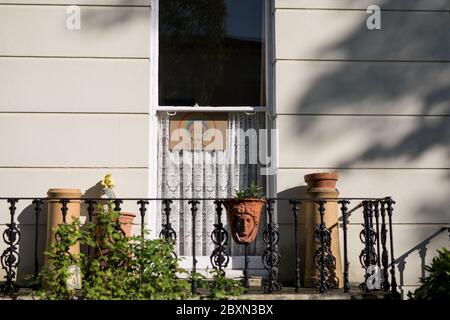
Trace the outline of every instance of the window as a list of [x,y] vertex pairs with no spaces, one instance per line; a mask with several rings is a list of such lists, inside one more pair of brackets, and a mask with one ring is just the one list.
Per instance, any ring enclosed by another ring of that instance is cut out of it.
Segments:
[[[260,174],[260,163],[253,161],[254,157],[260,154],[261,145],[250,141],[249,136],[261,137],[256,133],[265,128],[265,117],[264,113],[248,114],[242,110],[266,106],[264,22],[265,0],[159,0],[159,106],[168,107],[173,113],[159,112],[158,117],[158,184],[159,196],[165,198],[221,198],[234,196],[234,190],[254,182],[264,187],[266,178]],[[210,237],[215,221],[213,201],[200,202],[195,222],[199,234],[191,235],[192,216],[187,201],[175,201],[172,206],[173,217],[171,222],[178,235],[175,251],[182,256],[191,254],[192,239],[195,238],[197,255],[209,256],[214,248]],[[195,147],[195,139],[186,139],[191,147],[174,147],[175,129],[190,127],[199,128],[221,127],[223,147],[211,150],[202,142]],[[258,241],[249,247],[248,255],[261,254],[265,247],[260,233]],[[191,113],[180,107],[191,107],[197,105],[204,107],[233,107],[197,112]],[[244,248],[230,242],[231,255],[237,256],[244,255]],[[165,219],[159,207],[157,225],[161,226]]]
[[164,0],[159,2],[159,106],[193,106],[197,104],[201,106],[265,106],[265,61],[264,38],[264,0]]

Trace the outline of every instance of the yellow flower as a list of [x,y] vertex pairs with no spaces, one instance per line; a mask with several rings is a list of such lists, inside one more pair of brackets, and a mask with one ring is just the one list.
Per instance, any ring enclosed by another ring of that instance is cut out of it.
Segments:
[[107,173],[109,174],[106,174],[101,183],[101,185],[105,188],[113,189],[116,185],[111,173]]

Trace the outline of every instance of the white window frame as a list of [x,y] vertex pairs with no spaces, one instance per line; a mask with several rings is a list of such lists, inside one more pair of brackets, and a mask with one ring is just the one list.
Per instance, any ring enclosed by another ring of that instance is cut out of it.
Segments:
[[[265,33],[264,37],[265,45],[265,84],[266,106],[201,106],[197,105],[193,106],[160,106],[158,94],[159,93],[158,80],[159,82],[158,73],[156,73],[156,78],[151,77],[152,86],[155,86],[154,91],[157,95],[156,105],[154,105],[154,112],[167,112],[171,113],[180,112],[258,112],[270,112],[270,105],[269,101],[270,95],[269,77],[270,75],[269,68],[272,67],[272,63],[270,63],[272,55],[270,50],[272,37],[270,35],[271,30],[270,25],[272,2],[272,0],[264,0],[264,19]],[[159,18],[158,14],[159,8],[159,0],[151,0],[152,8],[156,8],[151,17],[156,25],[152,29],[152,34],[151,39],[153,43],[153,47],[157,49],[156,55],[153,55],[153,63],[157,64],[156,69],[159,67],[159,31],[158,27],[159,23]]]
[[[148,198],[156,198],[158,195],[158,169],[156,165],[158,158],[158,113],[165,112],[172,114],[176,112],[246,112],[250,113],[259,112],[263,112],[267,115],[266,120],[266,125],[267,129],[274,128],[275,120],[273,117],[274,111],[274,76],[275,68],[273,47],[274,17],[274,0],[264,0],[265,36],[264,34],[265,46],[265,82],[266,106],[191,106],[159,106],[159,70],[159,0],[150,0],[151,9],[150,16],[150,59],[149,63],[150,73],[149,108],[149,130],[148,134],[149,140],[148,169]],[[150,237],[154,238],[158,237],[156,221],[154,213],[158,210],[156,201],[152,201],[149,205],[150,218],[147,223],[147,227],[150,231]],[[276,181],[275,176],[267,176],[267,193],[269,197],[274,197],[276,193],[275,183]],[[239,265],[243,264],[242,257],[235,257],[235,262],[229,265]],[[257,263],[251,263],[251,269],[263,267]],[[268,148],[273,153],[274,142]],[[276,155],[273,160],[277,166],[276,158],[278,154],[276,151]],[[267,142],[275,138],[273,137],[267,137]],[[254,262],[260,261],[259,256]]]

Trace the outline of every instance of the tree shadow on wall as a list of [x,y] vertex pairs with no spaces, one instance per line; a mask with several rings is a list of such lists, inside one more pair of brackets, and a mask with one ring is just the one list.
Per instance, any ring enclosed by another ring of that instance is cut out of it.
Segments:
[[[450,236],[450,228],[440,228],[439,230],[429,236],[412,248],[407,251],[397,258],[394,262],[397,265],[399,273],[399,279],[398,277],[400,291],[403,298],[405,295],[404,284],[404,274],[407,262],[407,257],[416,252],[419,254],[421,263],[420,267],[421,271],[421,278],[424,278],[426,276],[426,272],[425,268],[426,264],[426,258],[428,251],[428,246],[432,240],[438,236],[443,232],[448,231]],[[433,255],[436,252],[432,252]]]
[[19,262],[17,266],[17,274],[16,281],[21,286],[29,286],[30,283],[27,277],[35,274],[36,268],[38,271],[43,267],[47,228],[46,224],[48,207],[46,203],[43,205],[36,226],[36,213],[34,204],[30,204],[20,211],[17,217],[17,226],[20,233],[19,243],[17,245]]
[[102,7],[90,10],[82,10],[81,20],[87,22],[89,26],[100,28],[108,28],[123,27],[123,24],[129,23],[138,20],[148,20],[149,14],[151,9],[150,6],[150,0],[147,0],[147,4],[130,3],[130,0],[123,0],[113,7]]
[[[355,151],[342,157],[329,165],[334,168],[377,167],[398,167],[398,160],[406,168],[430,168],[441,169],[443,179],[431,187],[448,188],[450,181],[450,53],[450,19],[447,3],[436,4],[436,11],[382,11],[382,30],[369,31],[366,27],[366,16],[363,9],[360,23],[343,39],[322,47],[316,55],[326,61],[299,61],[294,63],[303,66],[309,71],[320,74],[309,87],[298,99],[294,106],[289,106],[289,111],[306,116],[294,133],[304,141],[314,141],[315,148],[344,145],[343,137],[354,137],[360,139]],[[444,196],[436,199],[423,198],[415,212],[437,218],[445,224],[450,222],[450,212]],[[402,285],[406,259],[413,251],[418,251],[423,263],[425,258],[427,243],[441,231],[429,237],[418,240],[419,244],[405,253],[396,260],[400,271]],[[324,118],[316,115],[336,115],[337,130],[329,134],[320,130]],[[398,0],[385,0],[380,7],[392,4]],[[358,115],[345,121],[349,115]],[[345,146],[353,143],[347,139]],[[412,10],[418,6],[411,4]],[[311,37],[317,36],[311,31]],[[335,52],[340,55],[332,57]]]
[[[358,153],[333,165],[337,167],[347,167],[357,164],[394,160],[401,157],[412,163],[433,149],[440,148],[445,150],[446,160],[442,167],[448,168],[450,163],[450,33],[446,31],[450,28],[449,12],[382,12],[382,29],[378,31],[369,31],[365,25],[365,18],[361,20],[361,24],[343,40],[333,45],[322,48],[319,55],[329,56],[329,52],[338,52],[345,55],[345,59],[353,62],[327,62],[326,68],[334,70],[318,78],[296,105],[296,112],[303,114],[357,114],[380,115],[415,115],[409,118],[415,125],[404,135],[387,141],[372,139],[380,133],[380,127],[370,126],[374,117],[361,117],[356,120],[364,130],[368,143],[362,146]],[[307,122],[299,129],[301,134],[307,133],[311,128],[318,124],[313,120]],[[390,60],[390,62],[376,61],[377,59]],[[316,62],[319,68],[324,62]],[[389,0],[383,4],[387,4],[396,0]],[[417,115],[426,115],[429,117],[418,117]],[[325,144],[332,141],[319,141]],[[347,130],[343,126],[342,133]]]

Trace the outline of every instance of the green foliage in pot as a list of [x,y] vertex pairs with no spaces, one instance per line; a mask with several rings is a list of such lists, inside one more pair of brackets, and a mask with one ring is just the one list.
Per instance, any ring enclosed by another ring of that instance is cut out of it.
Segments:
[[[186,298],[189,293],[189,281],[180,279],[179,275],[187,272],[178,267],[178,260],[172,253],[174,244],[160,239],[155,240],[143,239],[139,237],[126,238],[118,225],[119,212],[114,210],[114,206],[111,202],[106,205],[99,206],[96,216],[96,225],[89,223],[82,227],[77,219],[73,222],[60,225],[57,231],[58,240],[52,246],[47,254],[48,258],[45,266],[39,275],[38,282],[43,282],[43,288],[36,293],[40,298],[55,299],[73,299],[77,296],[87,299],[118,299],[122,300],[131,299],[179,299]],[[70,277],[69,266],[77,265],[80,269],[82,281],[82,290],[73,289],[67,284]],[[74,256],[68,253],[70,246],[78,242],[82,245],[87,245],[94,254],[90,256],[83,254]]]
[[58,241],[53,242],[49,252],[46,252],[47,258],[47,262],[45,267],[38,276],[38,278],[28,277],[33,285],[43,284],[44,290],[37,292],[38,297],[50,299],[73,299],[76,295],[76,289],[68,285],[69,278],[71,277],[70,267],[75,266],[80,267],[85,258],[85,254],[70,254],[69,248],[77,243],[86,244],[84,231],[80,227],[79,219],[75,219],[71,224],[61,224],[56,232],[56,237]]
[[83,283],[85,299],[174,299],[185,298],[187,294],[188,282],[178,278],[177,274],[186,272],[178,267],[178,260],[172,255],[173,244],[162,240],[150,240],[139,237],[126,238],[118,225],[119,213],[113,209],[111,204],[106,209],[99,212],[96,217],[96,231],[92,243],[95,247],[95,254],[93,259],[87,262],[87,270]]
[[227,299],[231,296],[237,296],[241,295],[246,291],[241,281],[235,280],[227,277],[224,271],[217,268],[213,268],[212,271],[206,272],[210,274],[210,279],[200,273],[195,273],[191,275],[192,279],[193,279],[197,282],[198,288],[204,289],[208,294],[203,296],[202,298],[214,300],[223,300]]
[[438,250],[438,256],[433,258],[431,265],[424,268],[429,274],[425,277],[420,279],[421,286],[414,291],[414,293],[408,292],[408,298],[416,300],[432,300],[436,299],[441,300],[450,300],[450,251],[445,248],[440,249],[442,250]]
[[221,300],[226,299],[230,296],[238,296],[242,295],[245,291],[245,289],[241,281],[236,280],[228,278],[226,278],[225,272],[217,268],[212,270],[213,280],[208,284],[208,288],[210,293],[209,298],[215,300]]
[[[120,213],[115,210],[113,202],[109,202],[105,205],[99,205],[96,213],[95,224],[89,223],[81,226],[79,220],[68,223],[61,224],[56,231],[58,241],[53,242],[47,256],[47,261],[37,279],[33,279],[34,284],[43,284],[42,289],[34,293],[41,299],[81,299],[104,300],[155,299],[184,299],[190,297],[190,283],[187,276],[187,272],[179,267],[179,260],[173,254],[173,242],[161,239],[151,240],[140,237],[126,237],[121,230],[118,220]],[[208,282],[202,275],[195,276],[200,286],[207,289],[210,294],[207,298],[216,299],[222,299],[230,295],[236,295],[242,293],[239,283],[234,280],[226,279],[224,274],[217,270],[214,274],[213,283]],[[83,253],[73,255],[69,253],[69,248],[77,243],[89,247],[92,254],[89,256]],[[73,286],[73,274],[70,269],[74,266],[79,270],[81,284],[79,288]]]
[[238,199],[247,199],[251,198],[256,199],[264,199],[265,195],[263,191],[262,192],[263,188],[254,183],[251,183],[249,187],[246,187],[235,190],[235,198]]

